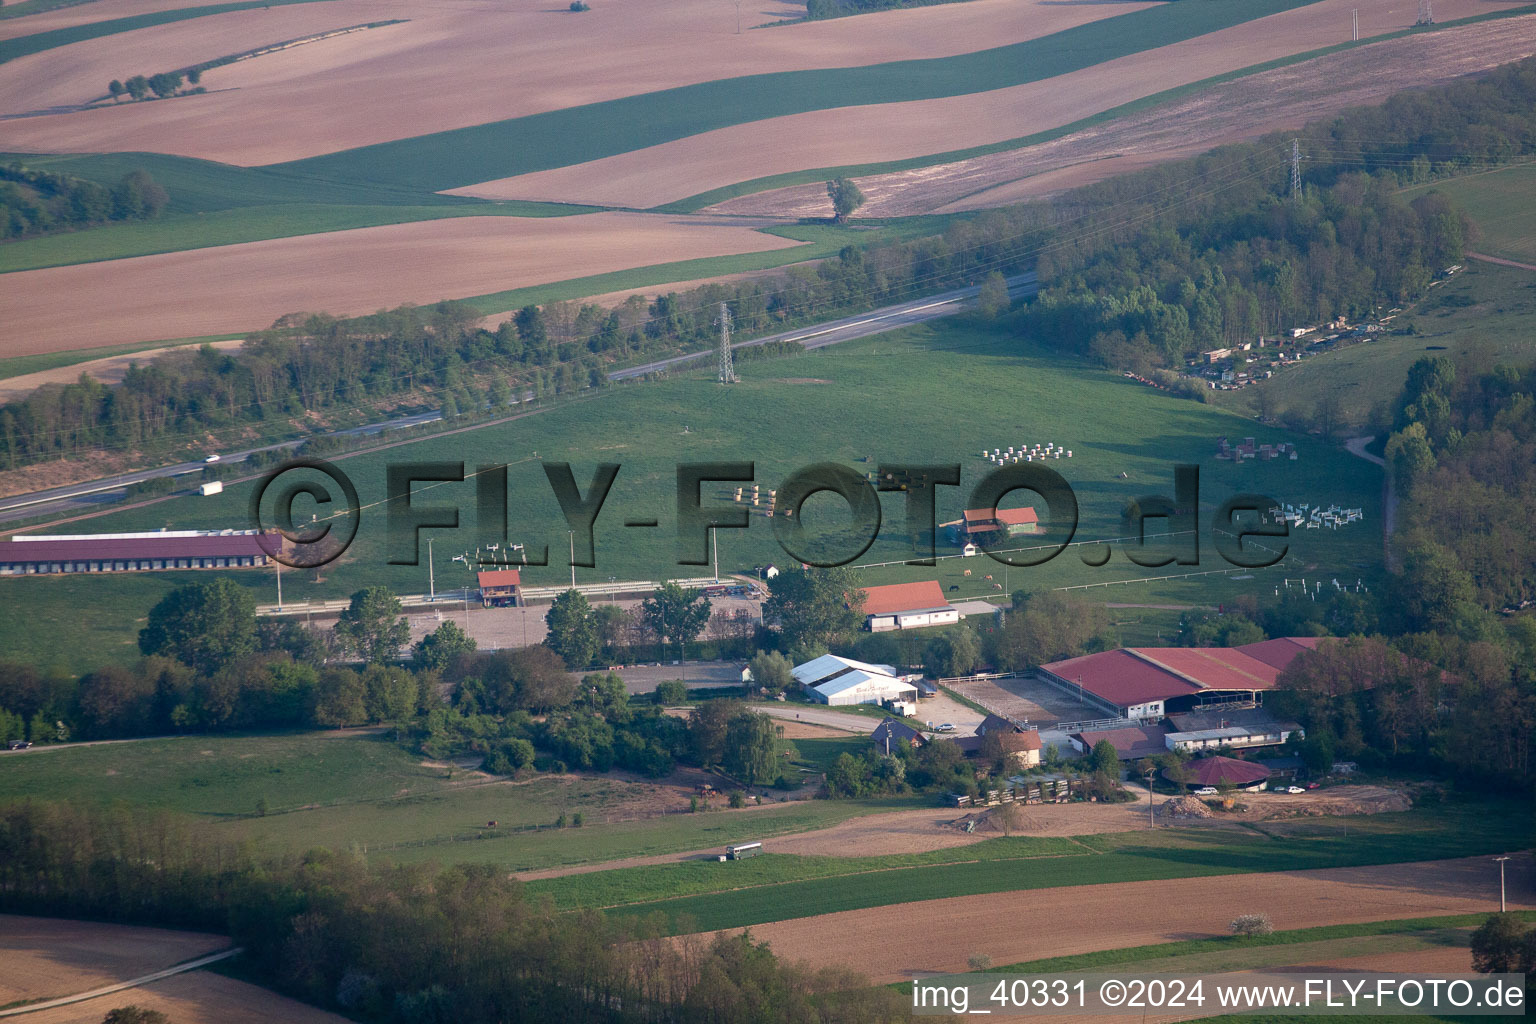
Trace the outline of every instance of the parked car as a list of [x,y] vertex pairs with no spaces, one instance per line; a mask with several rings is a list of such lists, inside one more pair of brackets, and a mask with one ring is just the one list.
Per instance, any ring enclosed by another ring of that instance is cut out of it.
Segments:
[[1320,788],[1320,783],[1316,782],[1310,782],[1304,787],[1308,790],[1314,790]]
[[1279,791],[1293,795],[1304,794],[1306,791],[1302,786],[1293,785]]
[[1218,795],[1219,792],[1217,788],[1209,786],[1204,786],[1195,790],[1195,795],[1200,796],[1213,796]]
[[29,749],[32,745],[31,741],[19,740],[10,740],[6,749],[13,751]]
[[947,733],[955,731],[955,726],[951,723],[942,723],[936,727],[936,731],[942,733]]
[[217,463],[221,457],[219,454],[213,454],[206,457],[203,461],[208,464]]

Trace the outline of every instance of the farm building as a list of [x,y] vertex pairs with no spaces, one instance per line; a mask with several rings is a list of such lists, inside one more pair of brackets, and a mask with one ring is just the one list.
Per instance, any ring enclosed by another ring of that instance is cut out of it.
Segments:
[[268,565],[282,546],[280,534],[230,530],[226,531],[178,531],[85,535],[17,535],[0,547],[0,575],[18,575],[260,567]]
[[1217,756],[1196,759],[1183,766],[1186,787],[1191,788],[1230,786],[1240,789],[1254,791],[1264,789],[1271,774],[1269,769],[1258,763]]
[[927,741],[923,734],[897,719],[886,719],[871,733],[871,740],[880,753],[890,753],[900,741],[906,741],[915,749],[923,746]]
[[1122,761],[1136,760],[1167,753],[1166,738],[1170,730],[1160,724],[1128,725],[1118,728],[1085,731],[1069,735],[1069,744],[1079,753],[1088,754],[1101,742],[1107,741],[1113,746]]
[[1167,749],[1188,753],[1198,753],[1223,747],[1235,749],[1281,745],[1293,734],[1305,735],[1299,723],[1276,720],[1260,709],[1231,709],[1216,712],[1172,714],[1168,718],[1173,730],[1166,737]]
[[941,524],[954,544],[962,544],[977,540],[993,541],[1005,537],[1036,534],[1040,531],[1038,515],[1032,506],[1015,509],[988,509],[966,510],[961,519]]
[[958,623],[960,613],[946,601],[939,582],[930,580],[917,582],[864,588],[864,612],[866,616],[866,629],[875,632]]
[[893,666],[868,664],[828,654],[795,667],[791,673],[810,697],[828,705],[841,706],[860,704],[884,704],[891,701],[917,701],[917,689],[913,682],[898,676]]
[[1263,691],[1274,688],[1277,677],[1296,655],[1317,645],[1316,638],[1285,638],[1232,648],[1124,648],[1065,660],[1042,666],[1038,676],[1110,717],[1137,720],[1158,720],[1173,713],[1257,706]]
[[486,607],[516,606],[521,604],[520,585],[520,571],[516,569],[481,571],[476,575],[482,605]]
[[977,727],[976,734],[983,739],[978,746],[978,752],[999,749],[1006,755],[1015,767],[1024,768],[1040,764],[1043,745],[1039,732],[1034,729],[1026,729],[1009,720],[990,713]]

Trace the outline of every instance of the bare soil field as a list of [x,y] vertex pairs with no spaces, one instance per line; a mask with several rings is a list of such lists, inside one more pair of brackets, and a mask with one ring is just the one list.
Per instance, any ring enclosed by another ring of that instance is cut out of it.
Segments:
[[[192,932],[19,916],[0,915],[0,1007],[15,1002],[51,999],[93,989],[147,974],[229,947],[227,936]],[[99,1022],[104,1010],[94,1018]]]
[[[587,163],[474,185],[455,191],[477,196],[649,207],[762,176],[804,169],[910,158],[1017,138],[1054,128],[1164,90],[1279,58],[1347,41],[1352,8],[1359,8],[1362,39],[1413,26],[1418,6],[1403,0],[1323,0],[1316,3],[1036,83],[952,98],[832,109],[738,125]],[[1445,0],[1442,22],[1515,5],[1485,0]],[[1517,30],[1507,22],[1493,30],[1529,40],[1532,30],[1522,19]],[[1413,83],[1399,79],[1397,89]]]
[[7,322],[0,357],[262,329],[287,313],[325,311],[340,315],[359,314],[407,302],[428,303],[656,263],[794,247],[803,243],[705,219],[622,213],[602,213],[558,218],[456,218],[295,237],[7,274]]
[[[132,364],[144,365],[169,352],[176,350],[173,346],[102,358],[3,379],[0,379],[0,402],[16,401],[47,384],[65,384],[75,382],[83,372],[104,383],[115,384],[121,381]],[[238,340],[210,343],[211,347],[218,349],[235,348],[243,343]]]
[[205,5],[210,0],[93,0],[88,3],[7,19],[0,22],[0,39],[6,39],[81,25],[158,12]]
[[[907,980],[922,972],[965,971],[968,956],[985,953],[1000,965],[1040,958],[1227,934],[1229,920],[1241,913],[1267,913],[1278,930],[1440,914],[1484,912],[1497,905],[1497,875],[1485,857],[1454,860],[1377,866],[1068,887],[962,897],[839,913],[752,926],[751,935],[788,959],[849,967],[883,983]],[[1521,909],[1536,908],[1531,859],[1523,855],[1510,861],[1510,906]]]
[[253,985],[206,971],[194,971],[160,980],[147,985],[77,1003],[24,1015],[16,1019],[27,1024],[98,1024],[112,1008],[133,1005],[162,1012],[175,1024],[348,1024],[346,1019]]
[[[1405,88],[1436,85],[1536,53],[1536,17],[1448,28],[1437,33],[1389,40],[1213,86],[1194,95],[1034,146],[926,168],[855,178],[867,201],[855,216],[894,216],[979,209],[1040,198],[1154,164],[1193,155],[1219,145],[1251,139],[1337,113],[1349,107],[1376,103]],[[790,187],[746,196],[712,206],[702,212],[793,217],[827,216],[830,208],[823,186]]]
[[[774,0],[742,9],[739,35],[734,6],[713,0],[627,0],[578,15],[539,0],[338,0],[334,2],[221,14],[74,44],[0,65],[0,115],[43,111],[103,96],[108,80],[173,68],[339,27],[400,17],[410,24],[378,28],[211,70],[202,79],[209,94],[177,100],[28,118],[7,123],[5,148],[41,152],[151,150],[250,165],[275,162],[661,89],[739,75],[949,56],[1026,40],[1144,7],[1150,3],[1077,4],[1037,0],[982,0],[750,31],[755,24],[803,16],[804,6],[791,0]],[[119,17],[132,4],[152,5],[163,0],[125,0],[112,8]],[[102,10],[113,0],[101,0],[72,11]],[[501,68],[511,73],[465,73],[476,68]]]

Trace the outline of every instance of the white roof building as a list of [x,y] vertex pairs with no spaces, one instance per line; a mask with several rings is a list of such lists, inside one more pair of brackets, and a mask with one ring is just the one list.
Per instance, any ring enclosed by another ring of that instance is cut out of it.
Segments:
[[829,705],[880,704],[893,700],[917,700],[916,684],[898,676],[894,666],[869,664],[829,654],[795,667],[791,673],[812,698]]

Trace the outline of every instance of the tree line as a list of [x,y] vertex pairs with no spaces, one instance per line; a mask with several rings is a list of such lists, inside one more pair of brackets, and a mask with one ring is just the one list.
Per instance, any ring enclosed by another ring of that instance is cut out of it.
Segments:
[[200,93],[206,91],[199,85],[202,68],[195,67],[183,72],[162,72],[147,76],[141,74],[132,76],[125,81],[114,79],[109,83],[108,92],[115,103],[127,95],[133,102],[145,99],[152,93],[158,99],[168,98],[175,95],[181,90],[184,78],[193,88],[193,92]]
[[878,1024],[901,1014],[901,997],[844,970],[784,963],[747,936],[671,938],[663,917],[609,917],[594,911],[557,913],[549,902],[528,899],[520,883],[492,865],[388,865],[321,848],[293,857],[260,858],[181,818],[138,810],[83,808],[41,803],[13,803],[0,808],[0,904],[6,911],[221,931],[245,949],[241,964],[255,979],[285,994],[370,1024],[481,1020],[511,1022],[697,1022],[701,1024]]
[[158,218],[169,201],[168,193],[144,170],[135,170],[125,175],[113,186],[55,172],[30,169],[15,163],[0,167],[0,240],[17,239],[106,224]]

